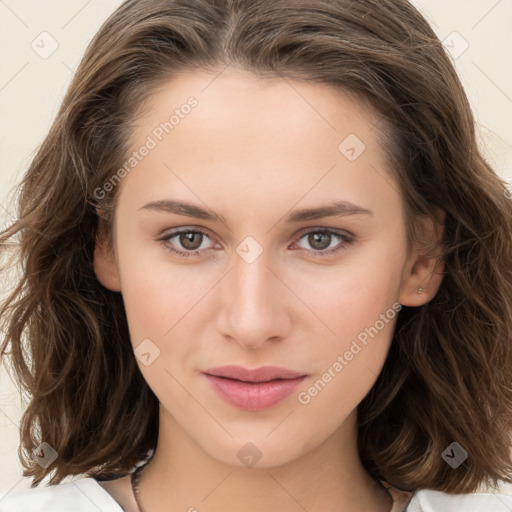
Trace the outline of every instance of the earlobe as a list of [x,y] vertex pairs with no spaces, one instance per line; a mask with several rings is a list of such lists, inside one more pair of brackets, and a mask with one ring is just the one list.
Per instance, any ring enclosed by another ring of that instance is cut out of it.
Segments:
[[436,294],[440,287],[443,277],[444,262],[434,257],[428,259],[426,258],[418,259],[408,277],[405,279],[399,299],[400,304],[407,306],[420,306],[430,301]]
[[103,219],[100,218],[98,231],[94,253],[94,268],[98,281],[104,286],[112,291],[120,292],[121,290],[120,281],[118,269],[113,250],[108,242],[106,234],[105,235],[106,229]]
[[[437,293],[442,283],[444,266],[444,262],[441,256],[442,248],[443,225],[431,219],[423,220],[422,237],[422,243],[416,244],[406,265],[404,270],[399,301],[402,305],[415,307],[420,306],[430,301]],[[439,214],[439,215],[444,222],[444,214]]]

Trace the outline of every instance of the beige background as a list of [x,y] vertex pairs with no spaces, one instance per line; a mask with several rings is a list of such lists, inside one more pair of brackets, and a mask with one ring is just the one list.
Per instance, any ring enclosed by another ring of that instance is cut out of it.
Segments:
[[[61,99],[86,46],[102,22],[121,2],[117,0],[0,0],[0,138],[1,158],[0,187],[0,219],[3,224],[13,217],[13,205],[7,194],[25,170],[35,150],[49,128]],[[510,58],[512,51],[512,0],[419,0],[413,3],[425,13],[438,35],[449,46],[480,125],[481,147],[498,173],[512,183],[512,69]],[[30,481],[21,477],[21,466],[17,457],[19,434],[18,426],[23,404],[4,370],[0,367],[0,497],[15,488],[28,488]],[[51,56],[45,56],[52,46],[59,45]]]

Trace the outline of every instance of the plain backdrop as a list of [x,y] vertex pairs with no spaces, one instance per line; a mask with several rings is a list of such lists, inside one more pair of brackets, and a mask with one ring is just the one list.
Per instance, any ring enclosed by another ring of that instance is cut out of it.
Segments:
[[[0,0],[0,140],[1,160],[0,183],[0,219],[2,225],[14,218],[14,205],[10,204],[7,194],[21,177],[51,124],[64,93],[88,43],[101,24],[121,2],[116,0]],[[426,15],[437,34],[451,53],[479,123],[481,146],[487,158],[501,176],[512,182],[512,67],[510,59],[512,52],[512,0],[418,0],[413,3]],[[0,367],[0,497],[11,490],[29,487],[30,480],[21,477],[22,467],[18,460],[19,426],[23,403],[4,369]]]

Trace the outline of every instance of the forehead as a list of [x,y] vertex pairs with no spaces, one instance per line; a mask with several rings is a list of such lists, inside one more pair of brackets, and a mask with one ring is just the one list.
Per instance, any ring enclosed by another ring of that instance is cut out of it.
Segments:
[[[261,138],[268,134],[268,144],[283,146],[293,138],[307,135],[314,144],[320,137],[326,145],[332,142],[337,147],[336,141],[348,130],[370,144],[379,132],[375,129],[382,117],[366,101],[353,94],[326,84],[273,77],[260,77],[249,72],[237,69],[230,69],[215,73],[201,70],[182,72],[158,87],[139,111],[133,133],[133,141],[156,129],[160,123],[171,120],[173,112],[177,114],[172,122],[173,138],[177,139],[186,129],[175,130],[178,124],[192,125],[198,136],[202,135],[203,129],[208,131],[209,139],[213,141],[226,140],[226,134]],[[193,97],[197,106],[190,110],[186,104]],[[281,136],[277,142],[272,136],[280,130]],[[187,118],[191,118],[185,123],[180,122]],[[212,130],[215,126],[222,129]]]
[[175,191],[178,187],[188,194],[192,191],[201,196],[216,194],[222,201],[222,191],[228,188],[236,192],[242,207],[246,193],[257,192],[268,200],[277,200],[278,194],[286,191],[297,199],[307,193],[309,198],[337,190],[351,194],[353,202],[367,202],[384,193],[396,196],[396,188],[388,175],[379,114],[366,103],[347,93],[325,84],[277,78],[261,78],[238,69],[215,73],[201,71],[182,73],[160,86],[144,105],[133,124],[131,132],[131,150],[135,151],[150,141],[151,149],[128,177],[132,188],[149,201],[164,190]]

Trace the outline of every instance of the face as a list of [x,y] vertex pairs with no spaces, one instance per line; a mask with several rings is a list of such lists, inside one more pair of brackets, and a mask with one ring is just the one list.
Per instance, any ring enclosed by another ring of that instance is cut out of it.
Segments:
[[[427,301],[433,284],[426,280],[430,269],[414,252],[407,254],[403,202],[387,164],[377,125],[379,116],[362,103],[326,85],[261,79],[238,70],[217,75],[198,72],[179,75],[156,93],[132,128],[132,150],[119,187],[114,226],[114,254],[110,256],[98,248],[95,261],[97,276],[106,287],[122,292],[132,341],[141,372],[161,403],[162,421],[173,421],[204,452],[221,461],[241,466],[237,451],[251,441],[263,455],[260,465],[285,464],[324,443],[355,415],[357,406],[372,387],[386,359],[400,303],[414,306]],[[232,364],[250,370],[271,366],[282,368],[274,373],[230,373],[217,368]],[[428,291],[421,296],[415,294],[419,285]]]

